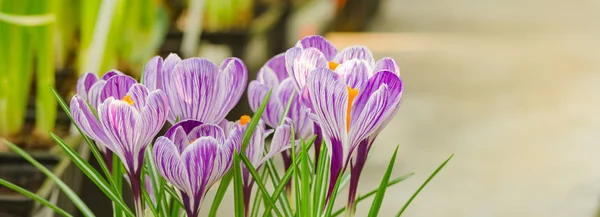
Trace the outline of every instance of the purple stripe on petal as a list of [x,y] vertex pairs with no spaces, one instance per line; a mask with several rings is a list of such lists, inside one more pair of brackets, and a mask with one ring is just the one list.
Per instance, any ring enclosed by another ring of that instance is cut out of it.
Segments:
[[257,81],[267,86],[272,87],[279,85],[280,82],[276,74],[271,68],[265,66],[261,68],[257,74]]
[[144,73],[142,78],[144,85],[149,88],[148,89],[152,90],[159,89],[163,89],[161,83],[162,85],[162,69],[163,61],[162,57],[158,56],[155,56],[147,63],[144,69]]
[[175,53],[171,53],[164,59],[163,64],[162,71],[164,78],[168,77],[172,72],[177,64],[183,60]]
[[[296,58],[301,54],[302,50],[303,49],[298,47],[295,47],[288,49],[285,53],[286,70],[288,73],[288,77],[296,78],[295,77],[293,67],[296,61]],[[297,90],[302,90],[303,87],[299,85],[298,81],[295,82]]]
[[[261,118],[265,121],[268,126],[274,127],[278,126],[279,121],[281,117],[283,110],[283,104],[275,97],[270,97],[269,101]],[[270,88],[262,84],[257,81],[252,81],[248,88],[248,98],[250,107],[252,111],[256,111],[260,106],[269,89]],[[280,86],[272,91],[275,95],[280,90],[282,86]],[[292,85],[290,88],[294,88]]]
[[214,138],[204,137],[196,140],[186,148],[182,154],[182,157],[184,164],[188,170],[192,191],[198,193],[208,190],[206,186],[214,169],[219,165],[215,165],[215,158],[217,158],[218,142]]
[[366,83],[369,78],[371,69],[370,68],[365,60],[357,59],[353,59],[345,62],[339,65],[335,70],[336,73],[345,78],[346,84],[352,88],[359,88]]
[[197,58],[190,58],[181,61],[174,69],[168,85],[167,91],[172,113],[181,119],[195,119],[207,123],[219,121],[222,119],[214,120],[220,106],[224,93],[219,87],[218,77],[219,69],[216,65],[207,59]]
[[108,97],[113,97],[118,100],[123,99],[129,91],[130,87],[134,84],[137,83],[136,80],[131,77],[123,75],[114,76],[107,80],[100,94],[100,102],[105,101]]
[[144,106],[146,106],[146,99],[148,96],[148,90],[144,85],[135,83],[137,84],[132,85],[127,94],[130,98],[128,99],[133,103],[132,105],[137,111],[141,111]]
[[115,76],[119,75],[123,75],[125,74],[117,70],[112,69],[114,70],[112,70],[107,72],[101,77],[101,79],[106,81],[107,80]]
[[76,93],[85,100],[89,102],[88,93],[92,86],[93,85],[98,81],[98,77],[95,74],[87,72],[80,77],[79,78],[77,82],[76,89]]
[[199,138],[204,137],[211,137],[216,139],[219,144],[223,144],[226,138],[225,139],[225,134],[221,127],[217,125],[211,124],[203,124],[193,129],[188,133],[188,137],[189,141],[192,141]]
[[340,64],[352,59],[360,59],[365,60],[369,64],[370,68],[373,68],[375,63],[373,56],[370,50],[367,48],[363,46],[351,46],[344,49],[336,56],[334,61]]
[[154,145],[153,153],[157,168],[159,172],[163,177],[177,188],[185,192],[190,193],[193,191],[190,187],[189,179],[187,170],[183,163],[182,159],[176,147],[170,140],[165,137],[159,137],[156,141]]
[[290,148],[291,146],[291,129],[290,125],[292,120],[288,118],[283,125],[280,126],[276,128],[271,144],[269,150],[265,156],[262,159],[260,163],[261,164],[267,160],[280,153]]
[[102,126],[98,119],[94,114],[85,101],[76,94],[72,99],[70,103],[70,111],[72,115],[73,119],[76,125],[80,127],[83,132],[89,137],[94,140],[99,144],[110,144],[110,139],[106,135]]
[[309,75],[314,70],[318,68],[328,68],[327,61],[323,55],[320,51],[314,48],[307,48],[309,49],[302,50],[300,54],[295,58],[292,67],[292,74],[295,79],[297,83],[299,88],[306,86],[306,81]]
[[395,60],[389,57],[385,57],[377,61],[374,68],[373,72],[376,72],[383,71],[383,70],[392,72],[398,76],[400,76],[400,69],[398,65]]
[[199,121],[191,119],[187,119],[179,122],[171,127],[165,134],[164,136],[172,139],[173,138],[172,136],[175,132],[175,131],[178,127],[182,127],[182,128],[186,134],[190,132],[196,127],[202,125],[203,123]]
[[138,165],[137,158],[132,155],[133,154],[138,135],[136,135],[135,131],[137,112],[126,102],[118,100],[113,100],[113,98],[109,98],[102,103],[101,103],[98,110],[98,114],[101,122],[110,141],[106,146],[119,156],[125,165],[131,165],[126,167],[129,173],[133,173],[131,166]]
[[351,116],[356,118],[361,113],[366,104],[368,100],[375,91],[379,89],[379,87],[385,84],[386,85],[398,95],[400,95],[403,87],[401,79],[392,72],[384,71],[380,71],[370,78],[367,82],[363,87],[359,89],[359,93],[356,97],[353,103],[352,111]]
[[101,80],[100,80],[97,82],[89,89],[87,98],[88,103],[95,109],[97,108],[100,102],[100,94],[102,91],[106,82],[107,81]]
[[225,117],[229,112],[239,101],[245,90],[248,79],[248,72],[246,67],[240,59],[236,58],[227,58],[221,65],[221,71],[219,75],[220,81],[220,91],[224,92],[222,102],[219,107],[219,111],[211,122],[212,123],[216,123]]
[[190,141],[187,134],[183,128],[184,127],[178,126],[180,127],[175,128],[174,132],[171,136],[167,137],[172,141],[178,149],[179,153],[180,153],[184,152],[182,151],[194,140]]
[[276,55],[267,61],[265,65],[266,66],[272,70],[276,76],[279,82],[280,82],[289,77],[286,67],[286,64],[285,53],[281,53],[277,55]]
[[[163,126],[166,121],[166,119],[169,109],[168,101],[166,96],[162,90],[155,90],[148,94],[147,102],[144,106],[139,112],[136,122],[136,131],[138,135],[138,140],[136,145],[141,145],[140,150],[148,145],[157,134]],[[142,155],[144,153],[139,153]]]
[[337,50],[333,44],[323,37],[318,35],[314,35],[312,36],[308,36],[303,38],[297,42],[296,46],[304,49],[309,48],[315,48],[322,52],[326,59],[329,61],[333,60],[337,53]]

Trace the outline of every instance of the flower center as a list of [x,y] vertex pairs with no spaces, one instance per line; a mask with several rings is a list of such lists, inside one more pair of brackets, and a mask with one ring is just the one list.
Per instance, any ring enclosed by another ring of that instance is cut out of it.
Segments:
[[251,121],[251,120],[250,116],[246,115],[242,115],[240,118],[240,125],[244,126]]
[[354,98],[358,95],[359,91],[358,88],[352,88],[349,86],[347,86],[348,94],[347,117],[346,115],[346,128],[347,132],[348,132],[350,128],[351,116],[351,112]]
[[333,61],[329,61],[328,64],[329,69],[333,71],[334,70],[338,67],[339,64]]
[[133,105],[134,103],[134,102],[130,95],[125,95],[127,96],[123,97],[122,101],[124,101],[128,103],[129,105]]

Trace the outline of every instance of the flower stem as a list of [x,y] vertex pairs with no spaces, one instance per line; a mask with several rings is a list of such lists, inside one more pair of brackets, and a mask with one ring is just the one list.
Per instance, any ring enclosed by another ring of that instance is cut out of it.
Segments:
[[143,216],[144,212],[144,204],[142,198],[142,193],[140,175],[130,175],[129,177],[130,179],[133,196],[135,206],[136,216]]

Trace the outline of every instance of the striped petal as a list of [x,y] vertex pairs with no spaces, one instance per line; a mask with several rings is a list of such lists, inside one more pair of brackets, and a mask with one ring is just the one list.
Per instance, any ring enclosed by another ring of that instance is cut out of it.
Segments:
[[276,77],[279,82],[284,80],[285,79],[289,76],[286,68],[286,64],[285,53],[281,53],[277,55],[276,55],[267,61],[264,68],[268,67],[268,68],[272,70],[276,76]]
[[115,100],[111,97],[101,103],[98,110],[98,114],[101,122],[110,141],[106,145],[109,149],[119,156],[126,166],[126,168],[130,174],[133,174],[137,168],[136,165],[139,165],[137,156],[133,156],[134,150],[136,147],[137,139],[138,135],[134,131],[136,124],[136,120],[139,115],[137,111],[125,101]]
[[221,71],[219,75],[220,82],[219,91],[225,93],[220,97],[222,97],[222,101],[220,105],[217,104],[218,112],[209,123],[216,123],[225,117],[229,112],[239,101],[243,94],[245,90],[248,79],[248,72],[246,67],[240,59],[236,58],[227,58],[221,65]]
[[398,65],[395,60],[389,57],[386,57],[381,59],[376,62],[375,67],[373,71],[375,74],[375,72],[384,71],[388,71],[392,72],[398,76],[399,78],[400,74],[400,69]]
[[116,70],[113,69],[113,70],[106,72],[101,78],[101,79],[106,81],[107,80],[115,76],[120,75],[126,75],[120,71]]
[[191,130],[188,134],[188,140],[191,141],[203,137],[211,137],[216,139],[219,144],[223,144],[225,141],[225,134],[221,127],[217,125],[211,124],[205,124],[198,126]]
[[[307,86],[309,93],[314,115],[311,115],[319,125],[327,142],[329,150],[342,150],[342,156],[346,156],[349,151],[346,140],[346,118],[348,102],[348,94],[346,85],[336,77],[334,72],[328,69],[316,69],[309,77]],[[336,154],[337,152],[332,152],[329,154]],[[335,161],[332,158],[332,163]],[[345,159],[341,162],[345,162]]]
[[360,93],[354,104],[356,110],[352,110],[352,118],[353,118],[349,135],[351,135],[350,142],[354,148],[360,141],[365,139],[373,133],[377,131],[392,118],[398,109],[402,94],[402,82],[393,72],[385,71],[380,71],[372,78],[371,78],[365,88],[363,93]]
[[90,108],[87,104],[79,95],[75,95],[71,100],[70,105],[70,110],[73,120],[78,127],[89,137],[97,142],[97,144],[108,144],[110,141],[106,135],[102,126],[98,119]]
[[280,81],[279,81],[277,76],[273,70],[270,68],[265,66],[261,68],[257,74],[257,81],[267,86],[272,87],[279,85]]
[[286,119],[285,123],[280,126],[276,128],[271,144],[267,153],[261,160],[259,164],[260,165],[265,162],[265,161],[282,152],[290,148],[291,146],[291,129],[290,125],[291,123],[291,119],[287,118],[289,119]]
[[141,111],[143,107],[147,105],[146,98],[147,98],[149,93],[147,88],[143,85],[142,84],[134,83],[130,88],[126,95],[130,97],[129,100],[132,105],[137,111]]
[[306,85],[306,81],[310,73],[314,70],[318,68],[328,68],[327,61],[322,53],[318,50],[314,48],[309,48],[301,51],[299,55],[294,58],[292,66],[292,76],[295,80],[298,86],[299,90],[300,90]]
[[162,78],[163,76],[162,71],[163,65],[163,61],[162,57],[159,56],[155,56],[147,63],[144,69],[143,78],[142,78],[144,85],[145,85],[151,90],[159,89],[163,89],[162,84]]
[[162,176],[170,183],[180,190],[189,193],[193,192],[190,186],[188,173],[186,168],[176,146],[169,139],[165,137],[159,137],[154,144],[153,155],[156,163],[157,169]]
[[[278,126],[278,124],[284,109],[283,104],[275,97],[271,97],[269,101],[261,118],[265,121],[268,126],[274,127]],[[257,81],[253,81],[249,84],[248,91],[248,99],[250,107],[252,111],[256,112],[270,88],[263,84],[262,84]],[[278,94],[279,89],[283,86],[280,86],[273,90],[275,94]],[[294,88],[292,82],[290,88]]]
[[136,132],[138,136],[138,140],[136,146],[141,146],[135,151],[142,151],[139,153],[135,153],[143,155],[143,151],[145,148],[152,140],[162,128],[166,120],[169,109],[168,101],[166,95],[160,90],[153,90],[148,96],[146,101],[147,103],[141,109],[136,121]]
[[[169,85],[166,89],[172,111],[177,118],[182,119],[195,119],[207,123],[220,120],[214,120],[220,105],[222,92],[218,87],[218,68],[215,64],[208,60],[200,58],[190,58],[181,61],[175,68],[169,81]],[[169,120],[172,122],[175,120]]]
[[86,101],[90,101],[88,95],[88,93],[92,86],[99,80],[97,76],[94,74],[88,72],[79,77],[79,78],[76,85],[76,93]]
[[107,98],[112,97],[119,100],[124,98],[128,94],[129,90],[132,85],[137,83],[136,80],[131,77],[123,75],[118,75],[112,77],[106,81],[106,83],[100,93],[100,102],[104,102]]
[[204,137],[196,140],[186,148],[182,154],[182,158],[185,166],[188,170],[190,183],[192,183],[191,188],[195,195],[202,195],[206,189],[207,191],[207,184],[215,167],[219,166],[215,164],[215,158],[217,157],[218,145],[217,141],[213,138],[208,137]]
[[315,48],[322,52],[326,59],[329,61],[333,60],[336,55],[338,51],[332,43],[323,37],[318,35],[314,35],[312,36],[308,36],[303,38],[297,42],[296,46],[304,49],[309,48]]
[[98,106],[100,102],[100,94],[106,83],[107,82],[103,80],[99,80],[93,85],[91,87],[88,91],[87,94],[87,100],[94,109],[98,108]]
[[[301,138],[308,139],[312,135],[313,129],[313,123],[308,116],[309,111],[306,107],[302,105],[300,101],[300,97],[294,88],[293,81],[292,77],[284,80],[277,90],[276,95],[281,105],[282,111],[284,110],[288,102],[292,96],[294,97],[290,106],[287,117],[291,118],[295,131],[297,138]],[[270,126],[274,128],[278,126],[281,113],[278,117],[277,125]]]
[[365,60],[357,59],[353,59],[345,62],[339,65],[335,70],[335,72],[345,79],[347,86],[354,88],[358,88],[365,84],[369,78],[371,70],[368,64]]
[[363,46],[351,46],[345,48],[339,53],[336,56],[334,61],[341,64],[349,60],[354,59],[360,59],[365,60],[369,64],[370,68],[373,68],[375,63],[373,56],[370,50],[367,48]]
[[199,121],[191,119],[187,119],[179,122],[174,125],[166,132],[164,136],[168,138],[173,139],[173,136],[178,128],[181,128],[184,132],[186,135],[190,132],[196,127],[202,125],[203,123]]

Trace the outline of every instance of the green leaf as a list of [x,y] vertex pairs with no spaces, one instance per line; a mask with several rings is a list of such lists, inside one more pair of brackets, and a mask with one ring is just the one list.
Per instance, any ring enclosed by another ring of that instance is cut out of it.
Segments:
[[419,188],[410,198],[401,209],[397,214],[396,217],[397,217],[401,216],[408,206],[420,192],[437,174],[442,169],[443,169],[446,164],[451,160],[454,155],[453,153],[451,156],[440,165],[438,167],[426,180]]
[[233,158],[233,169],[234,191],[234,206],[235,216],[238,217],[242,217],[245,215],[244,212],[243,186],[242,176],[241,172],[239,155],[238,153],[234,153]]
[[[268,173],[273,185],[278,187],[279,188],[280,184],[281,184],[280,180],[285,183],[282,185],[283,189],[285,188],[285,184],[289,180],[289,176],[287,179],[283,180],[281,179],[276,170],[277,170],[272,160],[271,159],[266,162],[267,170]],[[279,195],[274,193],[273,195],[277,195],[281,198],[278,200],[286,216],[293,216],[292,209],[289,201],[287,196],[285,194],[281,194],[279,191]],[[270,209],[270,207],[265,207],[265,210]],[[291,175],[291,171],[293,170],[289,170]],[[266,214],[270,214],[270,212],[268,213],[264,213]]]
[[313,172],[309,170],[309,163],[308,151],[307,147],[304,143],[304,140],[302,140],[301,152],[299,158],[303,159],[302,160],[301,167],[300,176],[301,196],[302,200],[299,208],[301,208],[303,216],[311,216],[311,204],[312,206],[310,191],[311,180]]
[[275,205],[275,202],[269,197],[270,195],[263,183],[262,184],[261,178],[256,170],[246,156],[242,154],[239,155],[246,168],[250,173],[255,181],[255,182],[259,188],[259,189],[263,196],[264,194],[266,199],[265,201],[271,206],[274,207],[274,212],[275,210],[276,215],[281,217],[283,216],[279,210]]
[[52,209],[53,211],[62,216],[68,217],[72,217],[72,215],[43,198],[42,198],[34,193],[27,190],[9,182],[1,178],[0,179],[0,185],[6,186],[6,187],[11,189],[38,202],[43,205]]
[[[397,178],[393,180],[389,181],[387,187],[390,187],[396,184],[405,180],[413,175],[414,175],[414,173],[411,173],[404,175]],[[364,200],[376,194],[378,190],[378,188],[371,191],[364,195],[359,195],[356,200],[356,205],[363,200]],[[335,212],[331,217],[334,217],[339,215],[345,211],[347,209],[344,207]]]
[[270,89],[262,100],[260,107],[257,110],[251,119],[251,120],[247,127],[243,137],[242,143],[242,147],[240,153],[245,153],[245,151],[250,139],[252,136],[255,129],[258,124],[259,120],[260,120],[272,93],[272,89]]
[[[277,200],[275,199],[281,196],[286,197],[282,195],[282,194],[284,190],[285,186],[288,181],[292,177],[294,173],[293,171],[294,171],[291,167],[297,167],[300,162],[298,161],[293,163],[290,168],[286,171],[279,181],[272,195],[271,196],[272,200]],[[267,214],[271,212],[272,207],[265,207],[265,212],[264,210],[263,216],[267,216]],[[287,214],[285,215],[291,216],[291,212],[289,215]]]
[[[118,207],[124,211],[127,216],[134,216],[133,212],[131,212],[123,200],[122,195],[117,192],[112,186],[108,184],[96,170],[84,159],[74,150],[68,145],[59,137],[53,133],[50,133],[51,136],[55,141],[64,151],[72,160],[73,162],[90,180],[94,182],[96,186],[105,193],[110,200]],[[119,166],[118,164],[113,166]]]
[[[340,182],[342,175],[343,177],[343,172],[340,172],[336,180],[337,180],[334,186],[334,188],[328,201],[328,202],[324,216],[330,216],[337,196],[338,191],[341,181]],[[344,167],[343,169],[341,171],[344,171]]]
[[64,193],[75,205],[81,212],[84,216],[88,217],[93,217],[95,216],[87,206],[72,189],[65,184],[61,179],[57,177],[48,169],[32,157],[26,152],[17,146],[8,141],[3,139],[4,143],[13,151],[17,153],[51,179],[56,183],[56,184]]
[[[326,180],[327,174],[325,174],[325,167],[329,167],[326,164],[327,157],[322,157],[318,159],[316,171],[316,177],[313,183],[314,184],[313,191],[313,203],[314,201],[313,210],[313,216],[317,216],[323,209],[323,205],[325,200],[324,198],[324,194],[322,194],[323,190],[323,186],[326,186]],[[325,145],[321,145],[319,152],[320,152],[319,156],[327,156],[327,149]]]
[[399,146],[397,146],[391,158],[386,171],[383,178],[382,179],[375,197],[371,206],[371,208],[369,212],[369,216],[377,216],[381,206],[387,187],[394,165],[397,153]]
[[228,188],[231,181],[233,177],[232,172],[228,172],[221,180],[219,187],[216,193],[211,206],[208,217],[216,217],[217,212],[220,205]]

